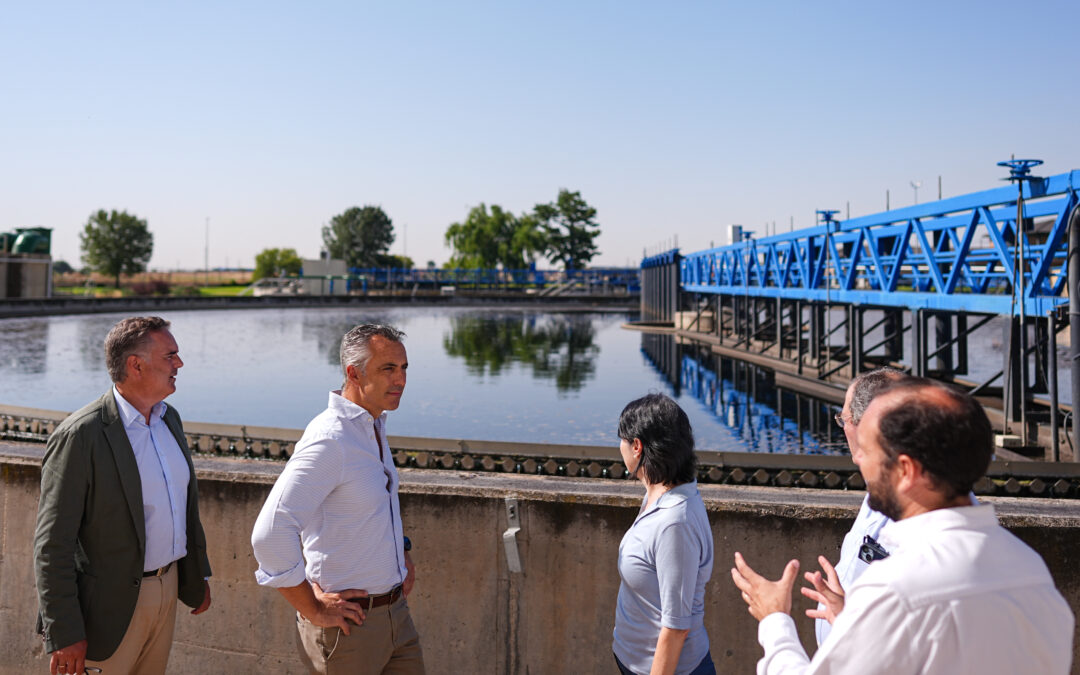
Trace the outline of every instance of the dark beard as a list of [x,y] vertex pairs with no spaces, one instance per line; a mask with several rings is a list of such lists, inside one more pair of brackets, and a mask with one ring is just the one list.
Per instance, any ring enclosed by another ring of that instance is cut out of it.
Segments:
[[902,513],[901,509],[891,485],[884,483],[880,485],[867,485],[869,495],[868,502],[870,508],[883,514],[894,521],[900,520]]

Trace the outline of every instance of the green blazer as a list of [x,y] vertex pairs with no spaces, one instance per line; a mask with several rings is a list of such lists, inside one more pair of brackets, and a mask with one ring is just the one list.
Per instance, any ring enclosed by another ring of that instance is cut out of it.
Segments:
[[[141,482],[137,464],[111,389],[104,396],[66,418],[49,437],[41,472],[41,490],[34,545],[36,582],[39,601],[38,631],[43,637],[47,653],[87,639],[87,659],[99,661],[109,658],[118,647],[132,619],[142,581],[145,545],[145,528]],[[197,608],[204,599],[204,579],[211,574],[199,512],[195,474],[179,416],[170,405],[163,418],[185,456],[190,474],[187,495],[187,555],[178,562],[178,598],[186,605]]]

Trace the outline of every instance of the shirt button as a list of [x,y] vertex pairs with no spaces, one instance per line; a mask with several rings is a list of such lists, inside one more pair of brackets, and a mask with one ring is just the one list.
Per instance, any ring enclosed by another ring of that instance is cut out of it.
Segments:
[[133,587],[139,587],[141,583],[141,579],[139,578],[134,578],[132,583]]

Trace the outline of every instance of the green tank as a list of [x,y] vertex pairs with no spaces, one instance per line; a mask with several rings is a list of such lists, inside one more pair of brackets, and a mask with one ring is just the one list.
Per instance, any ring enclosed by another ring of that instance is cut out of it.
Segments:
[[50,254],[51,250],[51,228],[16,228],[17,237],[11,249],[11,253],[36,254]]
[[6,254],[11,253],[17,236],[15,233],[7,232],[0,232],[0,254]]

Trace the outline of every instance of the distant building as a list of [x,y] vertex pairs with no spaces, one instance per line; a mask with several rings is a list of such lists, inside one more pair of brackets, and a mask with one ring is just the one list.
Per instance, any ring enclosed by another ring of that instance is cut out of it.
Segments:
[[345,260],[321,258],[312,260],[303,260],[302,277],[303,293],[310,295],[348,295],[348,270]]

